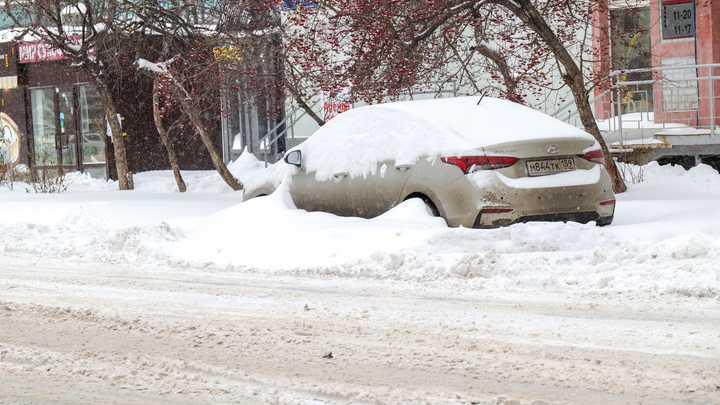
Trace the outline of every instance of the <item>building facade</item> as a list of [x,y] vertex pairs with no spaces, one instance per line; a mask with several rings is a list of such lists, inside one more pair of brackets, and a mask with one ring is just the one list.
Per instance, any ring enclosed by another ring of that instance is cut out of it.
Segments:
[[[720,124],[720,53],[720,2],[716,0],[610,0],[606,5],[595,9],[593,32],[595,54],[594,73],[598,85],[595,90],[595,106],[597,119],[603,120],[623,114],[639,112],[652,112],[656,123],[678,123],[697,128],[711,129]],[[619,96],[600,97],[612,86],[622,86]]]
[[[153,83],[151,78],[137,74],[137,67],[130,63],[123,71],[118,73],[112,87],[118,110],[118,117],[106,117],[98,94],[82,70],[75,69],[61,52],[38,40],[14,41],[15,30],[8,29],[0,42],[0,124],[2,128],[0,143],[0,159],[13,165],[25,164],[33,170],[62,165],[64,171],[79,171],[97,178],[117,179],[112,140],[108,128],[108,119],[120,119],[127,158],[129,171],[135,173],[146,171],[170,169],[170,163],[154,123],[152,93]],[[215,148],[222,153],[226,164],[232,162],[244,148],[259,155],[272,153],[275,158],[285,150],[283,118],[284,111],[274,111],[270,115],[262,94],[257,100],[249,100],[247,93],[229,94],[218,94],[216,106],[211,105],[205,117]],[[184,170],[213,170],[214,166],[206,147],[190,124],[180,128],[174,128],[169,134],[174,147],[180,168]],[[272,136],[272,144],[267,140]]]

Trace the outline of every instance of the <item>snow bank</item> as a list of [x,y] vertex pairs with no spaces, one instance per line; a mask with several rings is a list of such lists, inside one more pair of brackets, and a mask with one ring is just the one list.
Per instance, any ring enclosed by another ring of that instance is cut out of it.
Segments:
[[[695,297],[720,297],[720,214],[720,174],[705,164],[687,171],[678,167],[652,165],[624,168],[642,179],[619,196],[614,224],[603,228],[573,223],[532,223],[491,230],[449,229],[442,219],[431,216],[420,201],[408,201],[376,219],[346,218],[325,213],[296,210],[284,185],[273,195],[240,203],[243,195],[230,191],[215,172],[183,172],[189,192],[177,193],[171,171],[142,173],[135,176],[136,191],[118,192],[116,184],[70,174],[67,193],[47,195],[28,193],[17,183],[14,191],[0,189],[0,254],[24,257],[47,255],[63,257],[66,262],[145,262],[174,267],[180,271],[247,272],[272,275],[356,278],[384,280],[411,280],[422,285],[500,292],[603,294],[678,294]],[[233,173],[246,181],[265,166],[247,155],[231,166]]]

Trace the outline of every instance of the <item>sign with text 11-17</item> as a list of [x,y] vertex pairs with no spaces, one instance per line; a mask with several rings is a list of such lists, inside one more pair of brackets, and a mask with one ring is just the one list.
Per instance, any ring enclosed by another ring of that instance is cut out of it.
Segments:
[[670,39],[692,37],[695,35],[695,9],[693,0],[663,0],[661,3],[662,29],[662,39]]

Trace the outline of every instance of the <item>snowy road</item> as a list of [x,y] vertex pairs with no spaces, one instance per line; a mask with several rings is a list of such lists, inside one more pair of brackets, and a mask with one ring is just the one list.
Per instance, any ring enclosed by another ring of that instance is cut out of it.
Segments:
[[313,276],[280,277],[245,271],[224,272],[220,267],[195,268],[137,264],[73,264],[28,256],[5,254],[0,287],[0,404],[205,404],[209,403],[372,404],[426,403],[435,404],[630,404],[720,403],[720,311],[716,299],[669,295],[607,293],[581,294],[538,293],[530,295],[479,291],[461,279],[445,279],[436,283]]

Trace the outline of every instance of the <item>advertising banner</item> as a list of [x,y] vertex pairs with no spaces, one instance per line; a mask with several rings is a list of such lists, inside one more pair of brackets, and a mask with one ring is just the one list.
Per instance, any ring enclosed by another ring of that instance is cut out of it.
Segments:
[[[35,42],[22,42],[18,43],[18,60],[20,64],[27,63],[49,61],[64,59],[66,58],[62,51],[43,41],[37,41]],[[69,37],[69,40],[74,44],[80,45],[82,40],[81,36]],[[89,51],[92,55],[94,52],[94,48]]]

